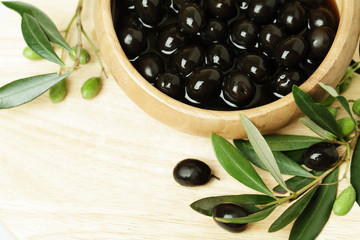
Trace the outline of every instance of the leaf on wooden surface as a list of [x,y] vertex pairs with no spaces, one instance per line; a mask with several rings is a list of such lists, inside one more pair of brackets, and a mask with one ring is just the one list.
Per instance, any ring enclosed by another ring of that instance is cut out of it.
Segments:
[[360,206],[360,141],[358,138],[358,140],[355,147],[352,158],[351,163],[350,175],[351,181],[352,186],[355,188],[357,195],[356,200],[359,206]]
[[245,158],[233,145],[223,138],[213,133],[211,136],[212,145],[216,156],[218,160],[227,172],[233,177],[242,183],[246,186],[270,196],[273,196],[273,194],[268,188],[263,181],[254,168]]
[[330,141],[335,139],[335,137],[330,134],[330,133],[319,126],[314,122],[311,120],[307,118],[300,118],[299,121],[301,123],[307,127],[315,133],[326,140],[328,140]]

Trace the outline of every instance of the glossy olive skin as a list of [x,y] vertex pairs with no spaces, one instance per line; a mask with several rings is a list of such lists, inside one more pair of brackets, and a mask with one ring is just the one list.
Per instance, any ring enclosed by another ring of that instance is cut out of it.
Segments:
[[215,17],[222,19],[228,19],[233,18],[236,14],[236,1],[234,0],[208,0],[208,8],[210,13]]
[[322,26],[311,31],[309,34],[307,39],[309,43],[309,58],[313,60],[320,61],[322,61],[325,57],[330,49],[335,37],[335,33],[332,29],[328,27]]
[[267,54],[273,57],[275,50],[276,52],[277,44],[283,40],[286,35],[285,34],[281,27],[275,24],[269,24],[262,28],[259,33],[259,45],[262,50]]
[[277,50],[275,53],[275,60],[279,65],[287,67],[292,67],[297,65],[302,61],[304,60],[308,52],[308,44],[304,37],[298,35],[294,35],[287,38],[280,43],[278,45]]
[[220,222],[214,218],[239,218],[248,216],[248,213],[240,206],[236,204],[232,203],[223,203],[216,205],[213,209],[213,213],[212,213],[214,221],[221,227],[228,231],[236,233],[244,231],[247,227],[247,223],[243,224],[231,223],[226,223]]
[[248,53],[250,54],[241,55],[237,58],[236,65],[236,69],[248,75],[254,82],[259,84],[263,84],[269,80],[270,67],[268,62],[263,56],[256,54],[252,53]]
[[197,45],[191,44],[192,45],[187,45],[181,48],[172,55],[171,61],[171,65],[173,69],[178,71],[185,76],[189,75],[191,73],[197,68],[203,65],[205,61],[205,56],[204,51],[201,47]]
[[289,2],[282,7],[279,12],[279,16],[278,17],[279,23],[287,33],[292,34],[298,33],[306,27],[306,11],[299,3],[295,2]]
[[[201,1],[199,0],[172,0],[173,1],[174,9],[178,11],[181,7],[189,3],[198,3]],[[170,0],[168,0],[170,1],[172,1]]]
[[207,64],[215,65],[219,67],[221,70],[226,71],[228,70],[233,66],[234,62],[234,54],[232,50],[228,47],[222,44],[218,43],[209,46],[206,52],[206,56]]
[[157,40],[157,44],[158,50],[162,53],[166,55],[170,55],[176,51],[179,48],[186,42],[188,38],[187,34],[184,33],[179,30],[176,24],[171,24],[163,29],[160,33]]
[[188,96],[193,100],[201,104],[205,104],[209,102],[219,96],[221,88],[222,81],[223,79],[223,75],[220,69],[214,66],[206,66],[201,68],[200,68],[193,72],[188,79],[187,84],[187,88],[186,88]]
[[155,85],[160,91],[173,98],[178,100],[183,98],[185,94],[185,79],[180,75],[176,73],[168,72],[160,74],[159,74],[156,80]]
[[305,166],[311,169],[319,171],[323,171],[329,169],[334,166],[337,162],[339,157],[339,155],[334,145],[334,144],[329,143],[325,142],[321,142],[313,145],[308,148],[304,153],[302,157],[303,162]]
[[277,11],[278,6],[280,2],[279,0],[266,0],[268,1],[260,0],[251,0],[247,9],[247,15],[251,21],[252,21],[259,24],[264,24],[272,22]]
[[296,69],[286,69],[276,74],[271,84],[272,88],[273,88],[273,92],[276,97],[281,98],[288,94],[292,91],[292,87],[295,85],[298,86],[304,82],[307,78],[305,74],[301,71]]
[[205,163],[199,160],[195,159],[186,159],[181,161],[177,164],[173,170],[173,176],[176,182],[183,186],[189,186],[189,187],[202,185],[206,184],[210,180],[212,176],[210,167]]
[[178,25],[181,30],[186,33],[190,34],[194,34],[198,32],[202,28],[205,23],[204,15],[202,10],[200,6],[198,4],[194,3],[190,3],[183,6],[180,10],[178,16]]
[[237,0],[237,4],[240,9],[243,10],[247,10],[249,6],[249,4],[251,0]]
[[164,4],[164,0],[134,0],[134,3],[136,12],[140,18],[143,22],[151,27],[155,27],[162,19],[164,15],[164,7],[163,9]]
[[125,53],[130,60],[135,58],[140,55],[140,53],[144,51],[147,47],[147,39],[146,41],[147,36],[145,32],[140,28],[125,27],[119,32],[118,37],[120,43]]
[[329,27],[335,31],[337,30],[337,21],[335,15],[329,10],[327,8],[319,7],[320,8],[312,9],[310,10],[309,15],[309,25],[310,29],[314,29],[322,26],[326,26]]
[[256,88],[253,82],[248,76],[237,71],[236,71],[229,73],[224,77],[224,81],[222,89],[223,93],[225,99],[229,102],[235,107],[241,107],[245,106],[250,103],[254,96],[256,91]]
[[201,34],[203,41],[206,42],[213,43],[225,40],[228,36],[229,32],[229,28],[226,22],[222,20],[218,19],[209,19],[203,31]]
[[230,27],[230,38],[232,42],[237,48],[242,49],[248,49],[254,47],[257,41],[257,37],[259,30],[258,26],[250,21],[246,20],[240,20],[232,23]]
[[148,82],[153,83],[154,83],[156,79],[159,74],[164,72],[165,70],[164,62],[160,56],[152,52],[148,52],[139,56],[134,65],[137,70]]

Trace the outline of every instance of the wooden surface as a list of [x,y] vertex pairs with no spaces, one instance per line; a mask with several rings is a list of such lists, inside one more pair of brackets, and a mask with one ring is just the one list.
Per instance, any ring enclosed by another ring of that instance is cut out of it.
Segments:
[[[250,225],[245,233],[238,234],[229,233],[216,226],[212,219],[194,212],[188,205],[194,201],[207,196],[230,194],[254,193],[229,176],[222,168],[215,158],[208,138],[196,137],[173,130],[148,116],[133,103],[119,88],[112,78],[103,80],[103,88],[99,96],[91,101],[83,100],[80,95],[81,84],[89,77],[99,74],[99,66],[93,61],[69,78],[69,92],[65,101],[58,104],[51,104],[47,93],[30,103],[14,109],[0,111],[0,219],[13,233],[20,240],[66,240],[79,239],[83,240],[100,239],[108,240],[119,239],[203,240],[262,239],[287,239],[291,225],[276,233],[267,233],[268,228],[285,207],[280,207],[267,220]],[[22,77],[56,71],[58,66],[44,61],[32,62],[22,57],[22,50],[25,46],[20,29],[20,17],[15,13],[0,6],[0,86]],[[209,164],[221,181],[213,180],[205,186],[193,188],[186,188],[178,185],[172,178],[172,169],[177,162],[188,157],[201,159]],[[356,205],[348,216],[342,217],[332,216],[318,239],[359,239],[360,208]],[[32,0],[28,1],[46,11],[61,29],[65,28],[75,9],[76,1],[65,0],[55,1]],[[87,31],[93,36],[93,9],[95,0],[85,1],[84,20]],[[308,130],[295,122],[280,131],[281,133],[308,134]],[[346,96],[354,99],[359,97],[360,77],[356,76],[351,89],[346,92]],[[258,170],[270,186],[276,184],[266,172]],[[345,186],[342,181],[340,189]]]

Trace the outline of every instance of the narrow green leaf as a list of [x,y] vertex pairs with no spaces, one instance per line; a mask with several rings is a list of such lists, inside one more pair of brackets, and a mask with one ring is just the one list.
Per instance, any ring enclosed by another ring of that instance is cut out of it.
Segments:
[[73,52],[72,48],[71,48],[62,36],[61,34],[54,23],[43,11],[36,7],[30,4],[18,1],[2,1],[3,4],[7,7],[19,13],[22,17],[26,14],[27,14],[35,18],[37,22],[38,22],[45,33],[48,39],[55,44],[65,49],[70,52]]
[[332,210],[333,204],[335,200],[337,192],[338,168],[337,168],[329,174],[322,182],[326,184],[335,183],[330,185],[320,185],[310,202],[305,209],[297,219],[294,224],[291,231],[290,235],[289,240],[294,240],[315,239],[322,230],[329,218]]
[[289,224],[301,214],[310,201],[316,191],[318,187],[316,186],[310,190],[293,204],[283,212],[283,213],[270,227],[268,231],[271,232],[275,232],[285,227]]
[[350,169],[351,175],[351,183],[352,185],[355,189],[357,194],[356,200],[359,206],[360,206],[360,141],[358,138],[353,154],[351,162],[351,171]]
[[[316,143],[324,141],[323,139],[314,137],[298,135],[269,135],[264,137],[267,143],[272,151],[289,151],[303,149],[307,148]],[[234,140],[235,145],[237,141],[243,141],[241,140]]]
[[264,219],[270,215],[278,205],[274,205],[261,211],[251,214],[245,217],[239,218],[214,218],[217,220],[221,222],[230,223],[234,223],[241,224],[245,223],[254,222],[260,221]]
[[296,103],[302,112],[314,122],[322,128],[332,133],[338,137],[338,138],[342,139],[343,137],[334,117],[328,109],[324,106],[320,104],[313,101],[310,95],[304,92],[298,87],[294,85],[293,90],[293,95]]
[[275,199],[269,196],[265,195],[247,194],[241,195],[230,195],[210,197],[205,198],[195,201],[189,206],[194,210],[200,213],[208,216],[212,216],[212,212],[214,207],[219,204],[224,203],[234,203],[240,206],[245,209],[249,213],[255,213],[261,210],[256,205],[262,205],[270,203],[275,201]]
[[70,75],[69,71],[68,73],[60,76],[56,73],[47,74],[43,75],[39,75],[14,81],[0,88],[0,109],[5,109],[15,107],[28,102],[39,96],[60,81]]
[[304,152],[305,152],[306,149],[300,149],[298,150],[285,151],[281,152],[284,153],[286,155],[292,160],[300,165],[304,164],[303,163],[302,157]]
[[241,122],[247,134],[249,140],[259,158],[266,168],[274,178],[283,188],[287,189],[286,185],[276,161],[274,156],[270,148],[265,140],[262,135],[252,122],[246,117],[244,115],[240,114],[240,116]]
[[244,157],[233,145],[223,138],[213,133],[211,136],[212,145],[216,156],[219,161],[226,171],[233,177],[245,185],[255,190],[263,193],[270,196],[273,196],[273,194],[268,188],[263,181],[254,168]]
[[335,139],[330,133],[319,126],[314,122],[311,120],[307,118],[300,118],[299,121],[301,123],[307,127],[315,133],[326,140],[328,140],[330,141]]
[[[295,177],[289,178],[289,179],[285,181],[288,188],[294,192],[296,192],[298,191],[312,182],[314,179],[296,176]],[[278,193],[286,193],[286,190],[279,185],[278,185],[272,190]],[[312,171],[314,172],[310,172],[315,176],[319,176],[324,173],[322,172],[324,171]]]
[[[300,176],[311,178],[313,177],[308,171],[292,160],[287,156],[281,152],[273,152],[275,159],[280,170],[281,174]],[[251,162],[255,165],[265,170],[267,170],[267,169],[264,165],[259,158],[251,145],[248,141],[242,140],[238,140],[235,145],[238,150]]]

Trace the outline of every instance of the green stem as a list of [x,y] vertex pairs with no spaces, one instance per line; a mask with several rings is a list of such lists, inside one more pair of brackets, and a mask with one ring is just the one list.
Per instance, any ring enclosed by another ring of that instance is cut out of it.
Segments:
[[77,53],[76,60],[72,68],[73,71],[77,69],[79,67],[80,63],[80,58],[82,46],[82,31],[81,33],[82,26],[81,15],[83,4],[83,0],[79,0],[78,5],[76,12],[76,24],[78,31],[78,39],[76,47],[77,49]]

